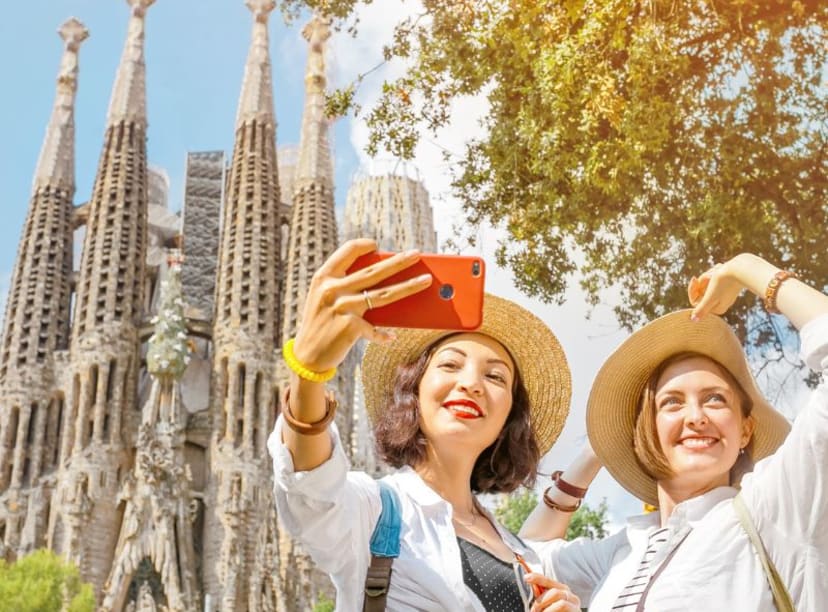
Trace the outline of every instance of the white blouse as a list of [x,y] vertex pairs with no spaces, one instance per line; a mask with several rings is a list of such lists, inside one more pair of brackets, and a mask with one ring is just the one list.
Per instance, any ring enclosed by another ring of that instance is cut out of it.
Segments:
[[[319,568],[330,575],[337,591],[336,608],[338,612],[358,612],[362,610],[365,578],[370,559],[369,541],[381,510],[379,488],[375,480],[363,472],[350,471],[335,425],[331,426],[332,458],[311,471],[294,472],[292,457],[282,442],[283,421],[281,415],[268,441],[268,448],[273,460],[277,513],[285,529],[298,540]],[[388,611],[460,612],[465,611],[484,612],[484,608],[473,592],[464,585],[460,552],[452,522],[452,507],[422,480],[413,469],[405,467],[383,478],[399,494],[402,519],[400,557],[394,561],[387,602]],[[505,543],[515,552],[521,554],[536,571],[541,570],[537,555],[490,516]]]
[[[742,477],[742,495],[769,554],[789,592],[798,612],[816,612],[828,609],[828,375],[828,314],[807,323],[800,333],[802,356],[811,368],[823,374],[823,380],[797,418],[789,436],[775,454],[757,463],[753,472]],[[730,487],[721,487],[677,505],[667,524],[672,540],[661,553],[662,559],[691,527],[691,531],[652,586],[646,600],[646,610],[659,612],[688,611],[712,611],[746,612],[775,610],[771,591],[762,566],[733,509],[731,500],[737,491]],[[658,528],[659,517],[656,513],[630,518],[625,529],[602,541],[578,540],[567,543],[557,540],[541,545],[540,553],[546,573],[567,584],[588,604],[590,612],[610,611],[620,593],[634,573],[643,554],[649,533]]]

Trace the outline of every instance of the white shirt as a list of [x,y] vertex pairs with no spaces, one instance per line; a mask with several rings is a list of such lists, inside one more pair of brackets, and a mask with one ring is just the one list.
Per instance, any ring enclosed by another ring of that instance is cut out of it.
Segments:
[[[823,373],[823,380],[797,418],[790,434],[775,454],[757,463],[754,471],[742,477],[742,495],[767,550],[791,596],[798,612],[820,612],[828,609],[828,375],[828,314],[809,322],[800,332],[802,354],[809,367]],[[729,612],[775,611],[773,598],[761,564],[734,511],[731,500],[737,492],[733,487],[721,487],[677,505],[667,524],[675,542],[667,544],[661,556],[665,556],[690,526],[692,530],[653,584],[646,600],[646,610],[657,612],[725,610]],[[590,612],[610,611],[618,595],[634,573],[644,551],[649,533],[658,527],[659,517],[656,513],[630,518],[625,529],[602,541],[578,540],[568,543],[554,541],[544,544],[540,551],[546,573],[569,585],[589,606]]]
[[[338,612],[362,611],[365,578],[370,559],[369,541],[381,510],[379,488],[375,480],[363,472],[350,471],[335,425],[330,426],[333,448],[331,459],[311,471],[294,472],[292,457],[282,442],[283,421],[281,415],[268,440],[268,448],[273,460],[277,513],[285,529],[303,545],[319,568],[330,575],[337,591],[336,608]],[[410,468],[405,467],[382,479],[399,494],[402,524],[400,556],[394,561],[386,608],[392,611],[460,612],[465,611],[484,612],[485,608],[463,580],[460,552],[452,522],[452,508]],[[540,571],[538,557],[490,516],[506,545],[523,556],[535,570]]]

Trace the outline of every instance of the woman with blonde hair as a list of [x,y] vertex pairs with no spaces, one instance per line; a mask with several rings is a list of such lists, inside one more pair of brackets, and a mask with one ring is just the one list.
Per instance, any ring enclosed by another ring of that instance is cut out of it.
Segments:
[[[755,255],[742,254],[692,280],[689,289],[692,307],[655,320],[630,336],[605,362],[594,381],[587,409],[587,429],[594,452],[620,484],[641,500],[658,508],[654,513],[629,519],[625,529],[601,541],[548,542],[541,555],[549,572],[576,592],[592,612],[650,610],[659,612],[701,610],[824,610],[828,597],[828,386],[824,379],[795,419],[793,429],[759,392],[738,339],[721,317],[745,288],[764,300],[766,310],[783,314],[800,332],[802,354],[808,366],[824,375],[828,368],[828,297]],[[554,519],[554,511],[541,507],[520,532],[525,537],[544,538],[544,519]]]

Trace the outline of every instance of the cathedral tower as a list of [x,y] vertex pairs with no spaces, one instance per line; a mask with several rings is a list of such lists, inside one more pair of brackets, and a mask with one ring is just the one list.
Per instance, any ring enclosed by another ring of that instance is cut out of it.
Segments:
[[285,294],[285,310],[282,331],[283,341],[295,335],[304,301],[312,275],[321,264],[337,247],[337,228],[334,208],[333,175],[329,138],[329,121],[324,112],[326,79],[325,68],[325,43],[330,36],[329,21],[316,16],[302,31],[310,45],[305,79],[305,99],[298,157],[292,181],[293,194],[287,194],[286,200],[292,203],[292,216],[290,229]]
[[[329,139],[330,121],[325,112],[326,64],[325,58],[326,44],[331,34],[329,20],[315,14],[302,32],[308,43],[308,55],[305,79],[305,98],[299,147],[289,200],[292,206],[284,298],[282,341],[294,337],[300,323],[301,312],[313,274],[338,245],[338,238],[335,211],[333,169]],[[330,581],[314,568],[308,555],[284,534],[280,534],[280,569],[286,600],[302,609],[311,608],[320,590],[330,591]],[[351,409],[355,383],[355,365],[359,359],[358,351],[351,351],[329,384],[339,400],[336,422],[343,440],[350,440],[352,426]],[[281,360],[276,373],[280,388],[286,388],[289,383],[289,372]]]
[[[155,0],[127,0],[131,9],[127,38],[116,76],[108,112],[104,141],[90,201],[76,294],[68,370],[68,403],[60,450],[62,469],[59,480],[57,511],[50,523],[51,546],[78,564],[83,578],[97,586],[99,596],[114,554],[120,519],[116,501],[120,478],[128,460],[127,442],[123,437],[125,426],[136,409],[136,379],[139,345],[138,332],[143,314],[147,225],[147,198],[144,24],[146,10]],[[94,532],[95,538],[83,537]]]
[[53,352],[67,348],[69,335],[70,281],[72,267],[73,199],[75,190],[74,109],[77,84],[79,45],[89,35],[83,24],[73,18],[62,24],[59,33],[64,42],[64,50],[57,81],[57,94],[35,172],[29,209],[19,247],[7,305],[0,355],[0,490],[5,502],[0,507],[10,510],[9,516],[0,514],[0,551],[13,556],[43,545],[50,493],[38,480],[43,474],[54,470],[58,462],[57,450],[64,404],[63,396],[55,391]]
[[279,331],[280,211],[271,67],[268,46],[268,18],[275,5],[275,0],[245,0],[254,17],[251,45],[246,63],[236,121],[234,150],[226,187],[217,277],[213,337],[212,437],[209,450],[210,480],[207,493],[204,541],[204,590],[219,611],[259,609],[258,601],[264,597],[274,598],[278,573],[272,565],[273,554],[264,554],[274,546],[275,516],[272,501],[272,471],[265,442],[274,421],[277,393],[274,385],[275,353]]

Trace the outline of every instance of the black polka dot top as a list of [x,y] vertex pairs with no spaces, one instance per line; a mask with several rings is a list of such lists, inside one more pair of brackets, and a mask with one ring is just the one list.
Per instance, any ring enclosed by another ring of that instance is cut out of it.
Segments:
[[[475,593],[487,612],[515,612],[527,609],[527,604],[531,599],[531,587],[522,580],[523,573],[516,562],[512,564],[504,561],[493,555],[488,551],[462,538],[457,537],[460,550],[464,583]],[[520,576],[521,584],[517,583]]]

